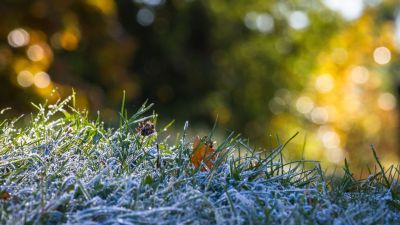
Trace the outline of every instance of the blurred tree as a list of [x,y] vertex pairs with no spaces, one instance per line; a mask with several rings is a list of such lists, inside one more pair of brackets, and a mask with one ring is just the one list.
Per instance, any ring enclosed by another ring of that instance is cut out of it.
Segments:
[[[205,121],[213,120],[219,115],[219,122],[233,129],[238,129],[259,142],[264,139],[266,125],[270,117],[269,102],[278,89],[282,89],[279,93],[285,94],[287,89],[299,90],[306,83],[307,75],[314,65],[313,60],[325,43],[321,39],[329,38],[339,27],[334,14],[322,9],[319,1],[313,1],[314,5],[288,4],[277,2],[252,1],[252,3],[215,1],[122,1],[117,1],[121,22],[126,30],[136,37],[139,46],[132,62],[132,70],[137,73],[144,88],[143,100],[149,98],[161,102],[161,112],[169,107],[168,115]],[[321,10],[328,15],[322,19],[319,18]],[[277,105],[274,109],[279,110]]]
[[78,104],[82,107],[90,107],[97,110],[105,104],[114,107],[118,104],[110,104],[111,101],[119,101],[123,89],[129,90],[128,99],[134,98],[139,85],[135,82],[135,78],[127,70],[128,56],[132,54],[135,44],[132,38],[126,35],[116,19],[115,6],[112,1],[83,1],[79,0],[67,1],[56,0],[16,1],[5,0],[0,3],[0,12],[4,19],[0,21],[0,34],[1,38],[0,52],[3,65],[0,69],[1,76],[4,81],[1,85],[2,96],[12,95],[12,97],[3,99],[1,105],[11,105],[18,111],[28,111],[29,101],[28,96],[41,96],[49,99],[53,102],[61,96],[70,95],[72,87],[78,90]]
[[215,67],[211,59],[211,55],[214,48],[212,41],[211,32],[214,28],[208,11],[202,2],[198,1],[189,4],[178,1],[168,1],[164,3],[160,1],[145,1],[141,3],[121,0],[117,2],[121,24],[137,39],[138,47],[131,61],[131,69],[138,77],[139,82],[143,88],[139,102],[147,99],[156,102],[160,112],[165,116],[181,118],[190,118],[195,120],[209,121],[208,111],[201,102],[212,90],[217,88],[214,81],[216,76]]

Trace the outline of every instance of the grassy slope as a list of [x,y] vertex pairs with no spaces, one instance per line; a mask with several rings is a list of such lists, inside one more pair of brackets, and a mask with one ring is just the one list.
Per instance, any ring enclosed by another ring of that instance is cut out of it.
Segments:
[[156,120],[155,116],[143,117],[148,107],[144,106],[134,115],[129,118],[122,108],[120,128],[106,130],[100,120],[89,121],[85,113],[79,112],[70,107],[71,98],[50,107],[37,106],[40,112],[33,116],[30,123],[22,128],[16,128],[14,120],[2,120],[0,129],[0,224],[210,224],[400,224],[399,202],[398,167],[392,167],[385,171],[377,160],[377,170],[367,180],[355,181],[346,163],[344,178],[330,180],[322,172],[317,162],[307,161],[283,162],[281,152],[286,144],[279,145],[269,153],[256,152],[237,136],[230,135],[216,147],[216,160],[212,169],[204,171],[194,168],[190,161],[193,138],[185,135],[187,125],[174,145],[169,145],[161,137],[166,136],[165,129],[158,129],[158,134],[143,137],[134,130],[138,122],[148,119]]

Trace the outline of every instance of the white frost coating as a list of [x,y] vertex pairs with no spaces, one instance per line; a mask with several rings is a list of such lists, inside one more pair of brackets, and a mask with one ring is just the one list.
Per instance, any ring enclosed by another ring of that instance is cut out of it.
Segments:
[[[144,139],[127,129],[105,129],[102,123],[89,122],[78,112],[68,112],[72,116],[65,118],[65,104],[64,100],[48,109],[42,108],[31,124],[23,128],[15,128],[14,123],[8,122],[1,127],[0,148],[12,150],[0,154],[0,191],[10,192],[11,197],[8,201],[0,200],[0,224],[72,224],[377,224],[400,224],[400,214],[388,205],[398,202],[387,189],[378,183],[375,176],[371,176],[365,181],[362,192],[326,192],[318,170],[314,167],[315,163],[310,161],[309,167],[305,167],[303,162],[293,162],[284,166],[279,160],[280,154],[274,154],[270,160],[259,161],[263,156],[251,153],[251,148],[247,147],[240,160],[232,154],[228,154],[220,166],[209,171],[198,171],[190,164],[191,138],[178,138],[177,143],[171,146],[159,140],[148,138]],[[242,142],[228,140],[226,148],[236,150],[243,146]],[[158,153],[156,143],[160,146],[161,165],[157,165]],[[394,182],[391,187],[394,192],[398,189],[398,184]],[[184,134],[189,126],[186,122]]]

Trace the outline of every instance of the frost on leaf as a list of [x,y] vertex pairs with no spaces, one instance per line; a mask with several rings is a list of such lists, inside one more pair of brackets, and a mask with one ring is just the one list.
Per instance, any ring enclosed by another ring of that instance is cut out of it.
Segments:
[[[201,139],[197,136],[194,140],[192,150],[193,148],[193,156],[192,154],[191,160],[192,164],[197,168],[201,165],[202,161],[204,162],[208,169],[211,169],[213,167],[213,163],[215,159],[215,154],[214,156],[215,151],[213,147],[212,142],[208,137],[205,137]],[[204,171],[207,169],[203,167],[201,170]]]

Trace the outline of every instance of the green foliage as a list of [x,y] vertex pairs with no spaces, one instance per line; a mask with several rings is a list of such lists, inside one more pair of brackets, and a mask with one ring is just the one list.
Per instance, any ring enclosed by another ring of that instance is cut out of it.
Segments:
[[[315,141],[309,143],[313,149],[319,149],[318,154],[304,153],[333,164],[338,164],[345,157],[365,163],[373,158],[357,157],[363,149],[358,149],[362,142],[374,143],[380,149],[396,149],[396,143],[391,136],[377,134],[395,133],[396,103],[395,95],[390,94],[397,71],[395,32],[395,9],[398,5],[393,1],[355,1],[351,8],[341,4],[332,7],[333,1],[302,0],[290,1],[268,0],[234,1],[194,0],[190,1],[164,0],[157,1],[139,0],[128,1],[124,0],[34,0],[5,0],[0,2],[0,12],[4,18],[0,23],[0,105],[12,106],[16,114],[28,112],[30,106],[27,102],[47,99],[52,105],[60,98],[70,95],[71,86],[76,89],[75,109],[90,109],[89,117],[96,118],[98,109],[102,110],[102,120],[108,124],[116,124],[120,121],[117,109],[121,90],[126,90],[126,104],[138,105],[148,99],[156,104],[157,109],[167,121],[175,117],[179,125],[189,119],[194,127],[206,127],[218,117],[218,123],[229,129],[239,131],[258,145],[265,146],[271,132],[281,133],[278,128],[285,130],[281,136],[286,139],[286,135],[299,126],[305,129]],[[386,66],[374,61],[374,50],[381,47],[390,55]],[[335,141],[334,147],[322,138],[322,129],[328,130]],[[357,3],[360,11],[359,15],[351,20],[344,19],[341,10],[357,14]],[[293,158],[300,156],[301,151],[294,151]],[[392,158],[382,157],[384,164]],[[128,107],[126,112],[133,113],[133,109]]]
[[[119,128],[106,128],[100,118],[94,121],[87,119],[87,112],[77,110],[68,104],[72,97],[53,105],[37,105],[38,113],[32,116],[29,124],[19,127],[15,125],[16,120],[3,119],[0,131],[0,224],[155,224],[200,223],[223,224],[263,224],[267,223],[334,224],[338,223],[399,224],[399,167],[392,166],[386,171],[372,149],[379,168],[366,180],[356,180],[353,176],[348,163],[344,167],[345,174],[342,178],[326,176],[317,162],[308,160],[286,161],[281,152],[290,146],[289,140],[270,151],[259,152],[247,145],[245,140],[236,135],[230,134],[215,149],[215,159],[213,168],[203,171],[193,166],[190,159],[192,152],[192,138],[188,136],[188,123],[184,128],[182,135],[175,143],[167,142],[164,129],[146,136],[134,129],[140,121],[150,120],[158,126],[155,114],[146,116],[149,106],[145,104],[130,118],[122,105]],[[213,138],[213,130],[208,137]]]

